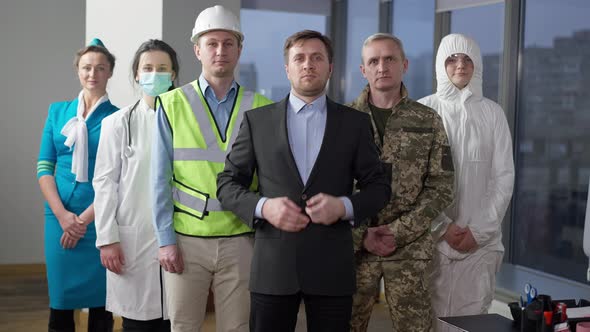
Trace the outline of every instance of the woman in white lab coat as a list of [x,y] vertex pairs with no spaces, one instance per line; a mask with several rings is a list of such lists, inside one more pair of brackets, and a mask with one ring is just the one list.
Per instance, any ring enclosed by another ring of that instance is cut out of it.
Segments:
[[140,100],[104,119],[98,149],[94,180],[97,241],[96,245],[100,250],[101,262],[107,269],[107,286],[106,309],[123,317],[123,327],[125,332],[134,331],[170,331],[169,321],[165,319],[162,277],[158,260],[158,247],[152,223],[152,202],[150,192],[150,161],[152,136],[155,119],[154,105],[156,96],[171,89],[179,69],[175,51],[167,44],[159,40],[149,40],[141,45],[135,54],[132,66],[133,79],[142,88],[142,96]]
[[482,59],[479,47],[473,39],[459,34],[452,34],[443,38],[437,52],[436,63],[437,93],[418,101],[436,110],[442,118],[450,142],[455,170],[455,200],[438,219],[438,224],[434,225],[435,247],[431,285],[433,309],[437,317],[446,316],[469,315],[487,313],[495,292],[495,276],[501,264],[504,248],[502,244],[501,223],[511,198],[514,180],[514,169],[511,136],[505,114],[499,105],[482,95]]

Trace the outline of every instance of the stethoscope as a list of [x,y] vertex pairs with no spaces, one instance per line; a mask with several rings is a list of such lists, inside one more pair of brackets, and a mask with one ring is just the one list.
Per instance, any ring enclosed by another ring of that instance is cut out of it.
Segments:
[[131,145],[132,145],[131,123],[131,118],[133,113],[137,107],[141,100],[141,99],[134,104],[130,110],[129,115],[127,120],[128,138],[128,143],[125,149],[124,150],[124,156],[128,158],[134,155],[134,151]]

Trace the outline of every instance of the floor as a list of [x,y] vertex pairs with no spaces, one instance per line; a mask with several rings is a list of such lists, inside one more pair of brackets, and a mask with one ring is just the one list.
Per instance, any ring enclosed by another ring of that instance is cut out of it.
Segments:
[[[48,307],[47,284],[43,268],[35,267],[2,266],[0,270],[0,332],[47,332]],[[369,325],[369,331],[390,331],[392,327],[388,317],[387,307],[382,303],[376,306]],[[201,332],[215,332],[215,321],[214,314],[208,313],[206,320]],[[85,312],[76,312],[77,331],[86,331],[85,324],[87,316]],[[298,321],[297,332],[306,331],[305,324],[305,312],[300,312]],[[114,332],[122,332],[120,317],[116,318]]]
[[[42,267],[36,266],[1,266],[0,271],[0,332],[42,332],[47,331],[48,307],[47,284]],[[369,331],[391,331],[392,327],[389,318],[386,304],[382,302],[375,306],[369,326]],[[508,306],[495,300],[489,312],[498,313],[510,317]],[[215,319],[213,314],[208,313],[206,320],[201,332],[215,332]],[[78,331],[85,331],[86,314],[78,311],[76,317]],[[305,313],[300,310],[297,332],[305,332]],[[122,332],[120,317],[116,318],[114,332]]]
[[18,269],[3,270],[0,274],[0,332],[27,331],[47,331],[48,310],[47,285],[43,271],[21,271]]

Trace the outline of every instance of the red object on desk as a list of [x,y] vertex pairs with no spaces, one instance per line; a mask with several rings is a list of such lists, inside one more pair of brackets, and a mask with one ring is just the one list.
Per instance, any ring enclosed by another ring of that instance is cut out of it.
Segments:
[[544,321],[545,325],[549,325],[550,326],[552,325],[553,313],[552,311],[546,311],[543,313],[544,317]]

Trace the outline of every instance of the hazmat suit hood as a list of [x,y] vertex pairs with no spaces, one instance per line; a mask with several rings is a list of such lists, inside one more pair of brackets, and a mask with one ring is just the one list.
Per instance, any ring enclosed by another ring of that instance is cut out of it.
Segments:
[[[459,34],[449,34],[442,39],[437,53],[435,66],[436,70],[437,88],[436,95],[443,99],[452,99],[464,96],[463,101],[470,96],[478,99],[482,99],[482,80],[483,66],[480,48],[476,42],[469,37]],[[445,66],[445,62],[448,57],[457,53],[462,53],[467,55],[472,59],[474,67],[474,73],[469,83],[465,88],[460,90],[452,83],[447,74]]]

